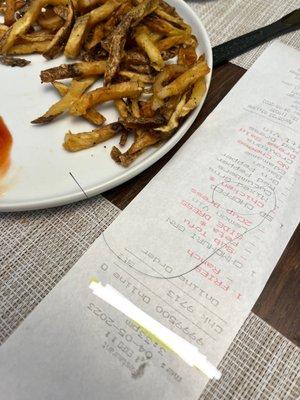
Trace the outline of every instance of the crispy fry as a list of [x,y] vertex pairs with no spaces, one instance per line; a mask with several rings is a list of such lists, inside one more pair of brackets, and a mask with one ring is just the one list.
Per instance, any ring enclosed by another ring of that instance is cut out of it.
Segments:
[[0,52],[4,54],[8,52],[10,48],[11,49],[15,42],[17,37],[22,34],[26,33],[29,28],[37,18],[42,8],[48,5],[59,5],[64,4],[65,6],[68,0],[36,0],[31,3],[27,11],[23,17],[16,21],[10,29],[5,34],[0,41]]
[[60,54],[60,53],[64,47],[73,25],[74,19],[74,9],[71,0],[69,0],[68,7],[68,16],[64,24],[58,31],[55,35],[51,42],[47,51],[43,53],[44,57],[48,59],[51,59],[55,57]]
[[57,67],[52,68],[42,71],[40,75],[42,82],[52,82],[56,80],[69,78],[82,77],[96,75],[100,75],[104,73],[105,69],[106,62],[101,60],[100,61],[90,62],[85,62],[70,64],[63,64]]
[[[25,4],[25,0],[16,0],[15,3],[15,12],[21,8],[23,8]],[[6,2],[3,1],[2,4],[0,0],[0,14],[6,15],[5,14],[7,9]]]
[[124,54],[122,61],[126,64],[124,65],[147,65],[149,64],[149,60],[147,56],[139,51],[140,50],[130,50]]
[[128,1],[124,0],[126,1],[119,6],[112,14],[109,19],[105,22],[103,26],[104,30],[106,36],[112,32],[121,20],[123,16],[124,15],[128,12],[129,12],[132,7],[131,0]]
[[86,50],[90,50],[98,44],[99,44],[104,36],[104,29],[102,25],[97,25],[89,35],[86,40],[84,46]]
[[86,78],[82,80],[73,80],[67,93],[64,97],[52,106],[50,108],[44,115],[32,121],[33,124],[47,123],[52,121],[55,118],[70,108],[74,102],[82,95],[83,92],[95,82],[96,78]]
[[134,37],[138,45],[145,51],[149,58],[151,62],[152,67],[157,70],[160,71],[164,65],[164,62],[161,55],[159,50],[156,46],[151,40],[148,28],[144,26],[138,26],[135,31]]
[[87,109],[91,108],[97,104],[103,103],[110,100],[114,100],[119,98],[130,97],[136,97],[140,95],[143,89],[138,82],[131,81],[133,82],[124,82],[117,84],[113,84],[108,87],[101,87],[92,91],[86,93],[80,97],[80,99],[73,104],[70,109],[70,113],[73,115],[81,115],[85,113]]
[[67,20],[69,12],[68,11],[68,7],[67,7],[60,5],[61,6],[57,6],[53,7],[53,9],[54,13],[58,15],[58,16],[64,20]]
[[144,74],[140,74],[135,72],[129,71],[125,71],[123,70],[118,72],[119,75],[135,81],[139,81],[145,83],[153,83],[154,79],[154,77],[150,75]]
[[128,150],[127,153],[131,155],[135,154],[135,153],[145,149],[161,140],[161,136],[158,132],[152,131],[144,131],[137,139]]
[[122,132],[124,129],[121,124],[117,123],[113,123],[108,125],[107,125],[89,132],[85,132],[74,134],[68,132],[65,136],[64,142],[63,146],[67,151],[74,152],[85,149],[90,148],[113,137],[117,134]]
[[179,76],[181,74],[186,71],[187,67],[174,64],[172,64],[164,67],[164,68],[156,77],[153,85],[153,89],[152,106],[153,110],[156,110],[161,107],[164,103],[160,98],[159,95],[163,89],[163,83],[170,80],[175,77]]
[[[140,113],[138,101],[137,99],[132,99],[130,100],[131,106],[131,113],[134,118],[138,118],[140,117]],[[129,116],[124,120],[128,121],[128,118],[132,118]],[[123,124],[124,126],[126,125],[124,124]]]
[[4,65],[7,65],[13,67],[17,66],[19,67],[23,67],[31,63],[30,62],[30,61],[24,59],[16,58],[5,56],[0,56],[0,63]]
[[163,125],[166,122],[164,117],[163,116],[159,114],[152,117],[141,117],[138,109],[138,113],[133,113],[133,117],[129,116],[125,119],[120,121],[123,125],[124,127],[128,129],[132,129],[140,127],[155,127]]
[[147,27],[156,32],[166,35],[170,36],[171,35],[181,35],[186,33],[185,30],[177,28],[169,22],[161,18],[154,14],[152,14],[146,18],[144,22]]
[[48,30],[54,32],[61,28],[64,24],[64,20],[59,16],[55,13],[53,9],[47,9],[46,11],[41,13],[38,18],[36,22],[40,25],[39,26],[46,30]]
[[93,26],[100,22],[104,20],[111,15],[113,11],[121,5],[121,1],[119,0],[107,0],[103,5],[97,8],[96,8],[90,12],[90,26]]
[[84,14],[86,15],[81,16],[76,19],[75,23],[70,35],[64,51],[64,55],[69,58],[75,58],[79,55],[80,51],[81,48],[86,36],[88,27],[89,25],[89,18],[90,18],[89,14]]
[[49,41],[46,41],[42,42],[35,42],[31,43],[17,44],[11,48],[8,52],[8,54],[13,55],[22,55],[34,53],[44,53],[48,48],[51,42]]
[[180,18],[179,14],[176,11],[175,7],[170,6],[170,5],[163,0],[160,0],[159,3],[159,8],[161,9],[170,15],[176,17],[176,18]]
[[124,119],[129,115],[129,110],[126,104],[123,99],[120,98],[115,100],[114,103],[118,111],[121,118]]
[[160,41],[156,43],[156,45],[159,50],[160,51],[164,51],[169,49],[173,47],[178,45],[183,44],[191,43],[192,41],[190,36],[185,34],[181,34],[183,35],[172,35],[160,40]]
[[185,116],[186,115],[196,107],[200,102],[204,96],[206,91],[206,85],[205,78],[201,78],[195,82],[190,98],[184,105],[182,109],[181,116]]
[[139,103],[140,107],[141,116],[144,117],[150,117],[150,118],[154,116],[155,115],[155,111],[152,108],[152,101],[150,100],[146,101],[143,101]]
[[54,35],[48,31],[44,30],[39,30],[41,31],[37,31],[19,36],[16,43],[23,43],[36,42],[51,41],[54,37]]
[[103,4],[108,0],[79,0],[79,7],[81,10],[85,9],[89,9],[95,7],[93,6],[98,6],[99,4]]
[[61,96],[65,96],[67,93],[69,89],[69,86],[61,82],[54,81],[53,83],[52,81],[52,86],[56,89]]
[[111,152],[111,157],[118,163],[125,167],[129,166],[137,157],[149,147],[157,143],[161,140],[161,136],[158,132],[152,131],[149,132],[141,131],[140,135],[138,136],[136,140],[132,145],[126,152],[122,154],[118,148],[114,146]]
[[6,0],[6,8],[4,16],[4,21],[5,25],[10,26],[14,23],[15,19],[14,15],[16,10],[16,0]]
[[127,131],[123,131],[121,134],[119,142],[119,145],[123,147],[124,145],[125,147],[128,138],[129,132]]
[[166,121],[169,121],[177,106],[181,98],[181,97],[180,93],[179,95],[173,96],[168,99],[164,102],[163,106],[159,110],[161,114],[165,117]]
[[164,133],[165,137],[166,137],[173,131],[177,128],[179,124],[179,120],[182,115],[182,111],[185,104],[186,98],[186,94],[184,94],[177,105],[175,110],[172,115],[167,125],[163,127],[156,128],[156,130]]
[[160,7],[159,7],[155,10],[155,14],[157,14],[157,15],[165,20],[173,23],[186,31],[187,34],[191,34],[191,27],[187,24],[185,23],[181,17],[177,16],[171,15]]
[[7,32],[9,28],[5,25],[4,24],[0,24],[0,41],[1,39],[6,32]]
[[[97,110],[93,109],[89,109],[85,114],[81,116],[86,119],[88,121],[98,126],[102,125],[105,121],[106,120],[104,116],[100,114]],[[60,82],[52,82],[53,87],[56,89],[61,96],[65,96],[70,88],[68,86]]]
[[120,64],[123,55],[123,51],[125,43],[126,35],[131,26],[137,25],[144,17],[152,12],[158,5],[158,0],[145,0],[144,2],[133,8],[125,15],[120,23],[114,31],[110,39],[109,46],[109,54],[107,66],[105,73],[105,83],[109,84],[116,73]]
[[167,50],[164,51],[163,50],[161,54],[164,61],[166,61],[172,59],[178,55],[179,46],[175,46]]
[[193,36],[190,43],[186,43],[186,45],[181,47],[178,51],[178,64],[187,65],[187,66],[191,66],[196,63],[197,59],[197,51],[196,53],[197,42]]
[[101,6],[78,18],[77,19],[71,33],[65,49],[65,56],[71,58],[76,58],[79,54],[83,43],[88,33],[89,29],[101,21],[107,18],[116,8],[120,6],[120,0],[109,0]]
[[198,79],[205,76],[209,72],[209,68],[206,61],[201,60],[193,66],[171,82],[169,85],[165,86],[162,90],[157,93],[157,97],[162,100],[168,97],[181,93],[185,90],[191,85],[195,83]]

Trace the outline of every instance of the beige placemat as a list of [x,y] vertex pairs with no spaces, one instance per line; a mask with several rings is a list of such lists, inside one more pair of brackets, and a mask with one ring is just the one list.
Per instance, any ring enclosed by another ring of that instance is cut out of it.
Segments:
[[[200,0],[196,1],[192,0],[187,0],[187,2],[200,17],[206,28],[213,46],[218,45],[226,41],[276,21],[283,16],[300,7],[300,0]],[[248,69],[265,49],[268,44],[264,44],[236,58],[232,62],[244,68]],[[280,40],[300,50],[300,30],[281,36]]]
[[[115,206],[101,196],[92,199],[60,208],[30,212],[0,214],[0,344],[4,342],[23,320],[68,271],[99,235],[115,219],[119,212]],[[221,381],[209,383],[200,398],[202,400],[227,400],[231,399],[244,400],[264,399],[273,400],[295,400],[299,398],[300,360],[300,352],[297,347],[251,312],[219,366],[223,373]]]

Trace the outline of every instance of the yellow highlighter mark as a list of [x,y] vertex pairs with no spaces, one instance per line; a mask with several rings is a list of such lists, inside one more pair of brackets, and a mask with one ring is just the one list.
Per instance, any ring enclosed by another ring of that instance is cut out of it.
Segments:
[[146,337],[150,339],[153,343],[157,343],[158,344],[167,351],[173,351],[172,348],[171,348],[165,343],[150,331],[144,327],[139,323],[133,320],[133,322]]
[[93,283],[100,283],[101,281],[96,277],[91,277],[89,282],[90,284]]

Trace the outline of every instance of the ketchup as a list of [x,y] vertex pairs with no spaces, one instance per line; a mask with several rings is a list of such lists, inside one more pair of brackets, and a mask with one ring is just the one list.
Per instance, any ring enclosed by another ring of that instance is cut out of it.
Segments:
[[1,116],[0,117],[0,178],[5,175],[10,165],[10,154],[13,140],[11,135]]

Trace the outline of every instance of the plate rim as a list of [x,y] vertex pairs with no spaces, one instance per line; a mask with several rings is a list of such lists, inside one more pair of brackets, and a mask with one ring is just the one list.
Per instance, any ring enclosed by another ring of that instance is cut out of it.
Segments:
[[142,161],[128,170],[124,170],[124,172],[110,180],[98,185],[94,185],[89,188],[84,188],[85,195],[79,188],[71,193],[47,198],[36,201],[23,201],[18,202],[0,203],[0,212],[5,212],[26,211],[52,208],[73,203],[91,198],[102,193],[118,186],[128,181],[147,169],[160,159],[172,149],[187,132],[199,113],[206,99],[210,86],[212,74],[213,58],[212,46],[206,29],[200,18],[190,6],[183,0],[173,0],[172,2],[178,3],[196,20],[202,32],[202,40],[205,45],[208,54],[206,54],[207,60],[210,70],[206,77],[207,87],[206,93],[201,102],[193,111],[184,122],[176,133],[162,146]]

